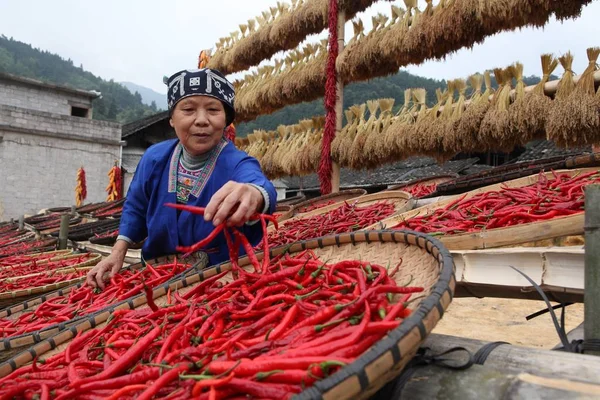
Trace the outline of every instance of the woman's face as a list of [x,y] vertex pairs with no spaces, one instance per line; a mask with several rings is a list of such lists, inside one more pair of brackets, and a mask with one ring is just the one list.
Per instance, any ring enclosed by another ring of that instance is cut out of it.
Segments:
[[187,151],[192,155],[199,155],[208,152],[218,145],[223,133],[226,123],[226,116],[224,105],[218,100],[211,97],[198,95],[185,98],[177,103],[170,119],[170,124],[174,129],[178,138]]

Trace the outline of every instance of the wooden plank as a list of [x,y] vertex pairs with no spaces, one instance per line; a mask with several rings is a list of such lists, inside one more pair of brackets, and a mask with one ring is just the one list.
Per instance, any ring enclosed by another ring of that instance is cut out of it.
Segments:
[[[589,185],[585,189],[585,289],[584,318],[586,322],[584,328],[584,340],[600,340],[600,185]],[[591,351],[588,353],[600,356],[600,351]]]

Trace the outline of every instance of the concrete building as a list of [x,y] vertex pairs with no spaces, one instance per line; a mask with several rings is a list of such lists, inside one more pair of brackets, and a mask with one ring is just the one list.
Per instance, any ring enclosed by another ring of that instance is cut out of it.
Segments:
[[92,101],[101,94],[46,83],[0,72],[0,189],[0,221],[18,217],[23,214],[33,214],[46,207],[71,206],[75,201],[76,172],[82,165],[86,171],[88,196],[85,203],[103,201],[107,198],[104,189],[108,183],[107,173],[116,161],[121,159],[121,124],[92,120]]

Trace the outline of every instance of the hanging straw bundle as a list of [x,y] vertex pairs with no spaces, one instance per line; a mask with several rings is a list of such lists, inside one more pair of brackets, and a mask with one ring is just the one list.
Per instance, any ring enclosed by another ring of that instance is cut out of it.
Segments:
[[494,92],[491,83],[490,71],[486,71],[483,76],[483,81],[485,82],[486,90],[482,95],[480,92],[482,79],[480,75],[475,75],[470,78],[471,85],[475,90],[471,97],[469,106],[466,109],[462,117],[459,121],[455,129],[455,134],[457,137],[457,143],[460,150],[467,153],[483,151],[486,147],[480,134],[481,125],[491,105],[490,98]]
[[[430,155],[435,154],[435,147],[437,143],[435,136],[435,132],[430,133],[433,125],[435,124],[438,118],[439,111],[442,106],[450,96],[450,92],[437,89],[436,91],[437,103],[426,114],[423,118],[418,118],[414,126],[413,133],[408,144],[409,153],[417,155]],[[448,88],[453,91],[450,82],[448,82]]]
[[556,19],[560,21],[572,18],[576,18],[580,16],[583,6],[589,4],[592,0],[566,1],[562,0],[550,0],[551,7],[555,12]]
[[315,130],[312,135],[309,145],[309,156],[308,160],[309,162],[304,171],[305,175],[317,171],[319,167],[322,150],[322,146],[324,134],[324,130],[326,121],[326,117],[317,117],[315,120]]
[[364,129],[364,125],[366,124],[365,116],[366,108],[366,104],[361,104],[360,106],[356,105],[349,108],[353,111],[355,116],[354,118],[355,120],[354,124],[348,129],[348,134],[343,137],[342,141],[339,146],[339,160],[340,166],[346,167],[350,167],[350,158],[352,146],[355,138],[359,130]]
[[551,109],[548,114],[546,125],[546,129],[547,139],[553,141],[558,145],[566,142],[562,137],[570,132],[562,132],[563,122],[561,119],[565,116],[559,115],[558,111],[562,108],[561,106],[575,89],[574,74],[572,68],[573,58],[572,53],[568,52],[559,58],[559,62],[564,70],[563,76],[559,82],[557,90],[555,94]]
[[263,170],[269,175],[275,170],[273,162],[273,156],[277,151],[280,147],[283,140],[283,136],[285,135],[285,127],[281,125],[277,128],[277,132],[272,132],[272,137],[269,148],[265,153],[260,163]]
[[331,152],[333,161],[340,162],[340,153],[341,149],[340,147],[343,143],[345,137],[349,134],[349,130],[355,122],[355,115],[351,108],[344,111],[346,118],[346,123],[340,132],[336,136],[332,142],[331,147]]
[[524,107],[525,93],[525,84],[523,80],[523,64],[519,63],[516,63],[510,67],[514,77],[516,80],[516,84],[512,104],[509,105],[508,110],[508,123],[504,134],[507,143],[512,144],[512,146],[523,144],[523,132],[521,132],[520,127],[525,119],[525,111]]
[[[444,127],[440,129],[443,133],[442,143],[444,152],[450,158],[461,151],[456,131],[458,123],[462,118],[466,105],[466,93],[467,85],[466,81],[460,79],[454,80],[454,88],[458,91],[459,95],[458,99],[453,108],[452,113]],[[478,82],[474,83],[479,85],[479,96],[481,91],[482,78],[479,74]]]
[[457,88],[457,82],[460,86],[461,81],[448,81],[448,89],[444,96],[444,101],[440,113],[427,128],[424,134],[425,136],[424,146],[422,150],[424,154],[426,154],[434,158],[439,162],[443,162],[450,158],[444,151],[443,141],[447,126],[451,119],[453,113],[454,93]]
[[382,136],[381,145],[382,151],[388,158],[396,155],[396,151],[395,150],[397,142],[397,135],[401,125],[405,122],[404,119],[410,107],[412,99],[412,89],[406,89],[404,92],[404,104],[397,114],[390,122],[390,125]]
[[[564,84],[571,87],[569,95],[565,95],[562,87],[563,81],[559,84],[560,98],[558,93],[548,122],[547,131],[549,138],[561,147],[575,147],[593,144],[600,142],[600,105],[599,100],[595,93],[594,74],[596,70],[596,63],[600,53],[600,48],[588,48],[587,52],[589,63],[576,85],[572,89],[572,81]],[[572,57],[568,54],[564,60],[561,56],[561,63],[566,71],[571,69]]]
[[506,133],[509,127],[508,108],[510,104],[511,81],[513,72],[511,67],[504,69],[494,69],[495,78],[499,86],[497,93],[493,98],[492,103],[481,124],[480,129],[480,135],[482,142],[486,144],[486,149],[491,150],[506,150]]
[[377,113],[379,109],[379,102],[376,100],[367,100],[367,107],[369,111],[369,118],[366,123],[360,126],[353,141],[349,154],[349,166],[354,169],[363,169],[365,166],[365,156],[364,151],[366,140],[370,133],[375,127],[377,119]]
[[[418,137],[416,139],[417,131],[416,127],[419,122],[429,119],[430,111],[427,107],[426,102],[426,89],[413,89],[414,107],[406,113],[402,123],[397,126],[395,124],[393,128],[397,128],[396,139],[397,158],[401,159],[409,157],[418,153],[419,145]],[[415,117],[415,110],[418,110]]]
[[[552,99],[544,94],[544,87],[551,75],[558,65],[558,60],[550,54],[545,54],[541,56],[541,60],[543,75],[541,81],[534,87],[532,91],[526,94],[524,99],[520,106],[513,104],[513,106],[523,108],[515,114],[511,114],[511,123],[512,129],[518,131],[521,136],[521,144],[523,145],[532,140],[537,139],[546,139],[546,123],[552,104]],[[520,115],[519,119],[515,120],[514,115]]]
[[385,137],[394,117],[392,111],[395,101],[393,98],[379,99],[379,107],[381,111],[379,118],[376,122],[374,127],[369,134],[366,141],[364,151],[365,157],[367,164],[367,168],[372,168],[387,162],[390,155],[389,149],[385,145]]

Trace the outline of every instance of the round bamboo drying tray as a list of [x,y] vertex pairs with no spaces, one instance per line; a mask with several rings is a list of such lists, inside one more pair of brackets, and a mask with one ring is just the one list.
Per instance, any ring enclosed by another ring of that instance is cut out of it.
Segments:
[[[584,213],[583,213],[543,221],[481,231],[455,235],[443,235],[438,238],[449,250],[472,250],[516,245],[536,241],[572,235],[582,235],[584,231]],[[492,185],[472,191],[460,196],[454,196],[445,200],[391,217],[371,226],[367,229],[391,229],[402,221],[418,216],[422,216],[436,209],[444,207],[458,198],[469,198],[482,193],[501,190],[504,186],[511,188],[527,186],[538,182],[539,173],[530,176],[513,180],[499,184]],[[581,169],[554,171],[558,173],[565,173],[573,176],[583,173],[594,171],[598,171],[598,167]],[[553,175],[551,171],[543,174],[550,179]]]
[[[0,308],[7,307],[19,302],[23,301],[41,294],[53,291],[73,284],[84,280],[85,276],[80,277],[47,285],[8,292],[0,292]],[[68,274],[71,270],[63,270],[61,271],[54,271],[59,274]],[[82,270],[87,270],[92,269],[89,267],[83,267]],[[16,278],[9,278],[10,280],[14,280]],[[38,273],[33,275],[39,275]]]
[[[45,274],[49,272],[57,272],[66,273],[70,272],[95,265],[101,260],[102,256],[97,253],[91,253],[91,258],[80,263],[71,266],[67,266],[48,271],[48,270],[30,274],[6,278],[6,280],[10,281],[18,279],[41,275]],[[59,261],[71,259],[80,257],[82,253],[78,254],[73,254],[62,257],[58,256],[56,260],[43,260],[38,262],[37,264],[40,265],[48,264],[49,261]]]
[[287,211],[283,211],[279,212],[277,210],[275,214],[279,214],[277,217],[277,221],[280,222],[287,220],[293,217],[294,213],[294,211],[292,207],[290,207]]
[[437,185],[453,181],[459,176],[455,174],[453,175],[447,174],[449,175],[440,175],[432,177],[429,177],[418,179],[402,184],[391,186],[388,190],[394,191],[395,190],[409,190],[417,185],[424,185],[435,184]]
[[367,194],[367,191],[363,189],[352,189],[350,190],[346,190],[335,193],[332,193],[307,200],[297,204],[294,207],[294,215],[302,214],[307,212],[309,208],[313,207],[317,207],[325,205],[329,202],[333,201],[333,204],[340,202],[345,201],[359,197]]
[[306,196],[304,194],[300,194],[295,196],[278,201],[279,206],[280,205],[289,205],[293,206],[305,200],[306,200]]
[[[453,259],[449,252],[440,242],[429,236],[407,231],[364,231],[315,239],[276,248],[269,251],[272,257],[285,252],[296,253],[310,248],[319,256],[332,262],[358,258],[385,265],[402,257],[404,266],[394,279],[401,283],[412,277],[411,285],[425,287],[425,297],[415,301],[413,313],[398,327],[364,353],[353,363],[301,393],[298,398],[348,399],[367,398],[399,374],[440,319],[452,300],[455,286]],[[0,378],[42,355],[46,358],[64,350],[72,338],[80,332],[102,325],[115,309],[147,307],[145,296],[141,295],[130,299],[125,303],[107,309],[72,326],[54,336],[35,345],[0,364]],[[153,295],[158,306],[166,304],[167,291],[179,290],[181,294],[193,289],[197,283],[231,268],[230,263],[224,263],[181,279],[174,280],[155,289]],[[249,266],[248,257],[239,259],[240,267]],[[229,274],[221,279],[229,281],[233,278]],[[257,259],[263,259],[260,252]]]
[[21,243],[35,237],[36,234],[33,232],[24,232],[24,233],[18,236],[17,236],[12,240],[4,245],[0,247],[0,249],[6,247]]
[[[19,263],[18,265],[28,264],[32,262],[38,258],[42,256],[51,256],[37,262],[50,260],[51,261],[57,260],[61,258],[59,257],[70,255],[72,252],[72,250],[54,250],[52,251],[44,252],[40,252],[29,254],[22,255],[19,257],[24,257],[29,259],[32,261],[27,261]],[[2,265],[3,260],[0,257],[0,269],[8,267],[8,265]]]
[[[395,209],[394,215],[413,209],[414,204],[414,200],[409,193],[401,191],[388,191],[367,195],[363,195],[346,203],[353,205],[359,206],[368,206],[380,201],[389,201],[393,202]],[[326,213],[336,209],[344,204],[344,200],[340,202],[330,205],[305,213],[296,215],[292,218],[286,220],[279,224],[281,226],[303,219]],[[268,229],[269,233],[275,229],[274,225],[270,225]]]
[[[52,325],[40,330],[16,336],[8,337],[0,340],[0,362],[9,358],[23,350],[23,346],[29,346],[51,337],[64,330],[95,314],[78,317],[71,320]],[[43,303],[50,300],[67,295],[72,291],[81,287],[86,282],[80,281],[79,282],[46,294],[30,299],[0,310],[0,318],[17,318],[24,312],[28,312],[34,310]],[[124,269],[131,269],[136,270],[144,268],[147,263],[154,264],[174,261],[176,256],[165,256],[143,262],[144,261],[124,267]],[[195,265],[198,259],[195,257],[191,257],[185,261]],[[116,306],[121,302],[116,302],[112,306]],[[183,274],[177,276],[180,278]]]

